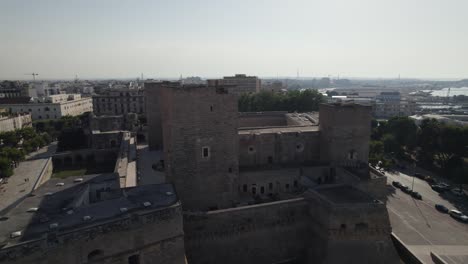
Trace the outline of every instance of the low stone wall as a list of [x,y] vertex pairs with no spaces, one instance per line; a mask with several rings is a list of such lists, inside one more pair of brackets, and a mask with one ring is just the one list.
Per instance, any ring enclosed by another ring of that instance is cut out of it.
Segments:
[[46,164],[43,169],[42,168],[41,174],[38,178],[33,188],[33,190],[35,190],[51,178],[53,171],[53,164],[52,159],[50,156],[47,160]]
[[184,223],[186,252],[189,263],[237,263],[280,263],[287,260],[303,260],[308,238],[308,216],[307,203],[301,198],[276,202],[201,213],[184,212]]
[[25,114],[23,115],[4,117],[0,117],[0,132],[14,131],[15,130],[20,129],[24,127],[30,127],[32,126],[32,122],[31,115],[29,114]]

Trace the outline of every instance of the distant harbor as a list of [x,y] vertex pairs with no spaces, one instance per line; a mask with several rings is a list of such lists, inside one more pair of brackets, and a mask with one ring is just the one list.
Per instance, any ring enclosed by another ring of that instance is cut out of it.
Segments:
[[[463,87],[457,88],[453,87],[451,88],[450,89],[450,97],[455,96],[463,95],[468,96],[468,87]],[[431,96],[447,97],[448,87],[440,90],[422,90],[422,92],[426,92],[431,94]]]

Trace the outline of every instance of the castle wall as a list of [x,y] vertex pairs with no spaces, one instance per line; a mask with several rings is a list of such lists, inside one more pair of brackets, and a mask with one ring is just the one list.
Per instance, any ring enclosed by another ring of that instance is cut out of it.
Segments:
[[298,128],[298,131],[291,132],[273,133],[264,132],[249,134],[239,134],[239,166],[244,167],[261,166],[271,164],[300,164],[307,161],[319,160],[320,137],[318,131],[307,131],[301,132]]
[[326,161],[331,161],[333,164],[343,166],[355,166],[359,164],[363,164],[367,167],[368,162],[369,144],[371,129],[371,107],[362,105],[352,104],[344,104],[340,105],[330,104],[321,104],[319,117],[320,119],[320,159]]
[[282,261],[294,260],[303,261],[308,239],[308,214],[307,203],[301,198],[276,202],[202,213],[184,213],[185,246],[188,261],[193,264],[202,263],[226,263],[282,263]]
[[282,193],[290,193],[299,190],[299,183],[301,175],[301,168],[283,168],[281,169],[265,170],[243,171],[239,172],[239,190],[242,196],[269,196]]
[[167,181],[174,184],[184,208],[190,210],[204,210],[230,207],[237,201],[238,153],[239,141],[237,131],[238,124],[237,97],[228,93],[220,87],[188,86],[181,87],[164,87],[160,88],[163,129],[164,149],[164,156]]
[[67,232],[60,232],[56,234],[49,232],[46,238],[32,241],[12,247],[3,248],[0,252],[0,262],[8,264],[18,263],[27,264],[49,264],[62,263],[73,264],[90,263],[123,264],[129,263],[129,257],[137,255],[141,264],[154,263],[184,264],[185,260],[182,222],[182,214],[180,205],[176,205],[147,213],[137,213],[106,222]]
[[[311,245],[313,245],[308,251],[308,258],[318,260],[317,263],[328,263],[332,264],[347,263],[399,263],[398,256],[393,246],[391,239],[391,227],[386,206],[382,203],[345,203],[335,204],[318,196],[313,194],[309,191],[306,195],[309,205],[311,234],[312,240]],[[335,253],[340,251],[340,255]]]
[[268,112],[257,112],[239,113],[239,127],[265,127],[284,126],[288,125],[287,121],[286,112],[276,111],[272,111]]

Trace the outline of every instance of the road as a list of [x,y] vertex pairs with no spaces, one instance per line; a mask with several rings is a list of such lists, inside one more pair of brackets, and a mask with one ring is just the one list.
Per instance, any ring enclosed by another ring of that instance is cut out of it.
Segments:
[[[430,255],[431,251],[441,257],[449,264],[462,263],[468,263],[468,224],[459,222],[452,218],[447,214],[441,213],[434,208],[434,204],[442,204],[451,209],[455,208],[465,210],[466,206],[466,197],[464,201],[448,195],[441,196],[436,192],[432,190],[429,184],[425,181],[415,178],[414,181],[414,190],[420,193],[423,199],[419,200],[414,199],[409,195],[404,193],[400,190],[389,186],[390,194],[387,201],[387,206],[393,231],[418,257],[426,263],[433,263]],[[387,178],[389,185],[393,181],[398,181],[408,186],[412,186],[413,177],[407,175],[402,173],[396,174],[390,173],[386,173]]]
[[55,153],[56,147],[56,143],[52,143],[52,144],[27,155],[26,161],[20,162],[19,166],[14,169],[14,174],[8,178],[8,182],[0,185],[0,213],[7,207],[31,192],[47,161],[48,157]]

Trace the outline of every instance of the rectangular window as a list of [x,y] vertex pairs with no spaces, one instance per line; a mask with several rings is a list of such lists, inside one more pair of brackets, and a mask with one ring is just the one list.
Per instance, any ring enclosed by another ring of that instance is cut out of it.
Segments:
[[210,148],[208,147],[203,147],[202,150],[202,157],[205,158],[209,158],[210,154]]

